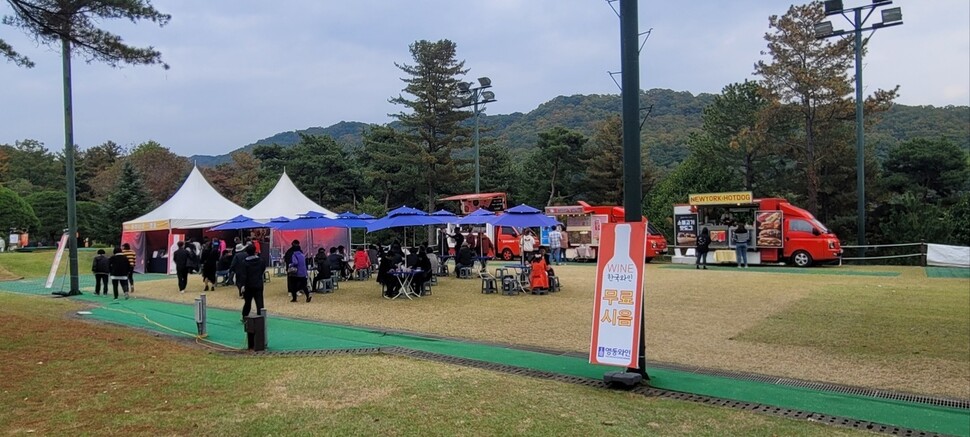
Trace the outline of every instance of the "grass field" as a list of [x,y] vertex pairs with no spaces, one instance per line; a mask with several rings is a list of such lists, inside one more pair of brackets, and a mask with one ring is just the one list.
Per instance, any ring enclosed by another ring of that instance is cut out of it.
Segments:
[[[703,271],[650,264],[646,275],[647,349],[649,360],[953,397],[970,398],[970,282],[966,279],[928,279],[920,267],[830,267],[805,271],[765,267],[742,270],[727,267]],[[312,303],[290,303],[285,291],[285,278],[273,278],[266,291],[268,309],[276,314],[471,339],[496,343],[523,345],[582,353],[588,348],[592,315],[593,265],[556,266],[565,289],[549,296],[507,296],[481,294],[479,281],[442,278],[433,295],[413,301],[382,299],[376,282],[342,282],[337,293],[317,296]],[[188,294],[177,294],[174,279],[139,283],[135,295],[188,303],[203,289],[198,276],[192,276]],[[209,305],[227,308],[241,307],[234,287],[222,287],[208,294]],[[6,265],[6,257],[0,257],[0,266]]]
[[0,354],[0,433],[8,435],[385,435],[546,435],[605,436],[628,435],[749,435],[754,436],[799,435],[809,436],[862,435],[850,430],[691,403],[643,397],[636,395],[390,356],[264,357],[257,359],[244,354],[216,354],[188,343],[131,329],[85,322],[68,315],[83,307],[75,301],[0,293],[0,313],[5,331]]

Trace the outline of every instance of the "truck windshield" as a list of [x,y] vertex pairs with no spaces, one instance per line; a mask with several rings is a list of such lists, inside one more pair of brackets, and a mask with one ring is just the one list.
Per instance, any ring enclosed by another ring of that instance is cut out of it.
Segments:
[[832,233],[828,228],[816,219],[812,218],[814,219],[811,219],[811,223],[815,226],[824,234],[828,234]]

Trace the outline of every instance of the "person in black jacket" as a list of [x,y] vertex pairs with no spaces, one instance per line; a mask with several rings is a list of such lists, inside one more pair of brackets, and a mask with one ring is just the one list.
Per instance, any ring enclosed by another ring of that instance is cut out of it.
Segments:
[[118,300],[119,296],[118,287],[120,285],[124,293],[125,299],[129,299],[129,275],[132,269],[127,256],[122,253],[121,247],[114,247],[113,255],[109,260],[109,272],[112,283],[114,298]]
[[473,266],[474,262],[474,254],[466,243],[461,246],[456,256],[456,277],[460,277],[461,268],[466,267],[470,270]]
[[703,263],[703,269],[707,269],[707,254],[709,251],[709,246],[711,242],[710,235],[708,228],[704,227],[701,232],[696,241],[696,249],[695,249],[697,257],[695,264],[695,269],[700,269]]
[[245,301],[242,310],[242,317],[244,318],[248,316],[251,310],[251,304],[255,299],[257,314],[262,316],[262,310],[264,307],[264,296],[263,298],[264,287],[263,276],[266,266],[261,257],[257,256],[254,245],[247,245],[243,252],[246,256],[242,264],[242,268],[237,269],[236,280],[236,284],[241,284],[241,288]]
[[313,259],[317,273],[313,281],[312,287],[312,291],[315,292],[318,290],[318,283],[326,279],[330,279],[332,276],[331,268],[325,248],[321,247]]
[[335,272],[343,278],[345,278],[344,271],[344,266],[345,264],[344,260],[344,256],[338,252],[338,247],[330,247],[330,253],[327,259],[331,272]]
[[177,244],[178,249],[173,254],[173,260],[175,265],[179,291],[180,293],[184,293],[187,283],[189,271],[188,263],[190,255],[188,250],[184,248],[185,244],[184,241],[178,241]]
[[[230,269],[234,276],[238,276],[241,270],[244,268],[245,260],[248,256],[242,243],[236,245],[236,251],[231,262]],[[237,287],[240,299],[244,297],[242,289],[243,285],[241,281],[235,279],[235,284]]]
[[105,256],[105,252],[103,249],[99,249],[96,256],[93,261],[92,272],[94,274],[96,283],[95,294],[100,296],[103,284],[104,295],[108,295],[108,282],[110,270],[109,269],[109,258]]

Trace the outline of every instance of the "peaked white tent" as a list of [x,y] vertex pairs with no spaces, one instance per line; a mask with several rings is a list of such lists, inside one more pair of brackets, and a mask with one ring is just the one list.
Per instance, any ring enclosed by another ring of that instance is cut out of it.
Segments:
[[257,221],[268,221],[274,217],[284,216],[293,219],[299,215],[312,211],[320,212],[329,218],[336,218],[337,214],[319,205],[304,195],[294,184],[284,171],[272,191],[261,201],[243,214]]
[[169,252],[173,251],[176,243],[185,239],[186,230],[204,229],[220,224],[235,216],[246,213],[246,210],[222,196],[209,184],[198,168],[194,167],[182,186],[165,202],[149,213],[123,224],[122,242],[129,243],[136,254],[136,272],[146,272],[146,261],[151,260],[147,270],[158,272],[171,270]]
[[[261,222],[268,221],[272,218],[282,216],[294,219],[300,215],[312,211],[319,212],[329,218],[336,218],[337,214],[311,200],[300,191],[284,171],[274,188],[265,198],[249,210],[245,215]],[[271,253],[274,258],[285,252],[293,240],[300,240],[303,251],[309,258],[320,248],[328,248],[340,245],[350,246],[350,231],[345,228],[329,228],[294,231],[284,231],[276,230],[272,231]]]

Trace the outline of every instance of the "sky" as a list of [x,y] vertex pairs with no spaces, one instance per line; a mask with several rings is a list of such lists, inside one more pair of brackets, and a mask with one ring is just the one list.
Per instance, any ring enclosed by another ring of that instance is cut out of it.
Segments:
[[[99,25],[122,36],[129,45],[157,47],[170,70],[155,66],[111,67],[76,57],[73,63],[74,141],[82,150],[111,140],[128,148],[152,139],[184,156],[223,154],[276,133],[349,121],[386,124],[402,107],[387,102],[402,93],[404,74],[394,64],[413,63],[408,47],[413,41],[449,39],[457,44],[457,58],[470,70],[464,79],[491,78],[497,101],[488,105],[486,114],[526,113],[559,95],[620,93],[608,72],[620,71],[620,20],[607,0],[495,0],[479,1],[433,0],[280,0],[152,0],[154,7],[173,16],[164,28],[149,22],[103,21]],[[700,1],[639,1],[639,29],[651,32],[640,54],[641,89],[662,88],[697,93],[718,93],[727,84],[755,78],[752,65],[763,58],[769,15],[784,15],[790,3],[764,0]],[[970,2],[963,0],[895,0],[893,6],[902,7],[904,25],[877,31],[862,62],[865,93],[901,85],[898,103],[909,105],[970,105]],[[38,65],[29,70],[0,59],[0,145],[33,138],[53,150],[64,148],[63,97],[59,49],[39,45],[19,29],[0,25],[0,37]],[[833,16],[836,30],[851,26],[840,16]],[[866,4],[867,0],[845,0],[846,8]],[[0,4],[0,16],[13,13],[5,2]]]

